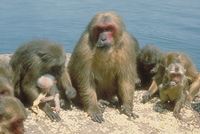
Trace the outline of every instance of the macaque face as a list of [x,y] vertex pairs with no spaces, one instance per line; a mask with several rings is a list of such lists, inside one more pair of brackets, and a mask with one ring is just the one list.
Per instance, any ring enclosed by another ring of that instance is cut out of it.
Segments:
[[95,36],[97,40],[97,47],[110,47],[114,42],[114,38],[117,32],[117,28],[115,24],[110,22],[109,20],[110,19],[106,17],[104,18],[103,18],[101,22],[94,27],[93,31]]
[[24,123],[23,125],[24,118],[22,117],[13,117],[15,118],[11,119],[11,123],[10,128],[11,132],[13,132],[15,134],[23,134],[24,132]]
[[170,80],[175,82],[178,83],[181,81],[182,77],[183,77],[181,73],[177,72],[178,73],[170,73]]

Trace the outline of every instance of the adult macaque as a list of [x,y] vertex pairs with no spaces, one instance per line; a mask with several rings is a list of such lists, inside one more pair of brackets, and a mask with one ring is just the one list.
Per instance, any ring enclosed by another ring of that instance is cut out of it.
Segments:
[[174,62],[178,62],[181,63],[186,70],[186,71],[185,75],[189,83],[189,94],[187,99],[186,104],[190,106],[191,104],[191,102],[196,93],[199,91],[200,85],[200,75],[196,70],[196,68],[193,62],[188,55],[182,52],[167,52],[162,56],[160,64],[158,71],[158,72],[153,78],[153,80],[151,85],[147,92],[143,95],[143,99],[142,102],[145,103],[151,99],[152,95],[154,95],[158,89],[158,84],[159,86],[162,82],[163,76],[164,76],[165,68],[166,67],[170,65],[170,64]]
[[[137,70],[140,80],[139,86],[141,86],[140,88],[149,88],[150,85],[152,81],[152,77],[157,73],[159,67],[159,63],[161,58],[163,54],[163,53],[159,48],[154,45],[145,45],[141,50],[141,51],[137,58]],[[136,87],[138,88],[140,87]]]
[[175,106],[173,112],[173,114],[176,118],[181,119],[182,119],[181,114],[180,116],[180,111],[184,104],[186,100],[188,93],[189,86],[188,81],[185,75],[186,70],[184,68],[180,63],[174,62],[175,63],[171,63],[166,69],[165,74],[163,78],[162,84],[159,87],[160,98],[162,103],[169,102],[167,101],[174,102],[175,102]]
[[22,103],[17,98],[9,96],[7,96],[0,99],[0,133],[3,134],[23,134],[24,132],[24,128],[23,121],[26,119],[27,115],[26,111]]
[[[57,43],[48,41],[49,40],[33,40],[24,44],[20,47],[16,51],[11,58],[10,63],[11,66],[13,71],[13,80],[15,96],[21,100],[24,104],[28,103],[32,106],[34,102],[39,95],[40,91],[37,87],[37,81],[40,76],[44,74],[50,74],[54,76],[59,84],[58,87],[59,90],[63,90],[64,94],[68,92],[68,90],[74,90],[74,92],[76,92],[73,87],[71,89],[71,85],[66,85],[70,80],[68,76],[66,76],[65,69],[66,55],[65,50],[63,46]],[[52,121],[56,120],[57,121],[61,120],[60,116],[52,110],[49,104],[45,102],[46,103],[40,103],[39,105],[40,109],[44,111],[49,117]]]
[[68,66],[69,72],[72,82],[73,87],[77,90],[77,96],[73,101],[78,103],[82,103],[85,111],[89,114],[93,121],[101,123],[104,119],[101,111],[98,104],[98,100],[102,99],[110,102],[111,98],[115,95],[117,95],[122,109],[121,108],[122,113],[126,114],[129,118],[133,117],[134,118],[139,117],[132,112],[133,106],[133,95],[135,86],[134,83],[137,77],[136,68],[136,57],[139,50],[139,45],[137,40],[130,34],[126,31],[124,23],[120,16],[115,13],[111,12],[101,12],[96,14],[88,25],[82,36],[78,42],[71,56]]
[[60,105],[59,94],[59,90],[57,89],[55,77],[49,74],[45,74],[43,75],[38,79],[37,84],[37,85],[43,94],[47,94],[46,97],[41,98],[40,101],[42,103],[50,101],[54,101],[55,107],[50,107],[57,112],[61,111],[60,110]]
[[9,79],[6,77],[0,74],[0,98],[7,96],[14,96],[14,93],[13,86]]

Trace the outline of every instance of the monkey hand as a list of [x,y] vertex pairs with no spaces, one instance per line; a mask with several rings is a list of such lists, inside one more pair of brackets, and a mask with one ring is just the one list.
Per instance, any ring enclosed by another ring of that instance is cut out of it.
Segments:
[[140,102],[145,103],[151,99],[152,93],[148,92],[146,92],[142,97],[142,101]]
[[172,81],[170,82],[170,86],[175,87],[176,86],[176,82]]
[[120,113],[123,114],[127,115],[129,118],[130,120],[131,118],[132,116],[133,118],[134,119],[139,118],[139,116],[138,115],[126,110],[124,106],[122,106],[120,110]]
[[98,106],[88,111],[88,113],[93,121],[96,122],[101,123],[105,121],[101,112]]
[[108,101],[104,100],[99,100],[98,103],[100,109],[102,113],[103,113],[107,105],[108,106],[110,103]]
[[180,120],[182,119],[182,115],[181,117],[180,113],[173,113],[174,117]]
[[40,100],[40,103],[42,103],[46,102],[46,97],[42,97]]

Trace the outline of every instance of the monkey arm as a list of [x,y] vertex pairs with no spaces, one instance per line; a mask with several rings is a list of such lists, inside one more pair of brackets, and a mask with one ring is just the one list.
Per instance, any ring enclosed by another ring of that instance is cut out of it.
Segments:
[[150,100],[153,94],[156,93],[157,89],[158,91],[158,84],[159,86],[162,82],[163,77],[165,70],[165,68],[161,66],[159,66],[157,74],[153,77],[153,80],[151,85],[148,90],[142,97],[142,101],[140,102],[145,103]]

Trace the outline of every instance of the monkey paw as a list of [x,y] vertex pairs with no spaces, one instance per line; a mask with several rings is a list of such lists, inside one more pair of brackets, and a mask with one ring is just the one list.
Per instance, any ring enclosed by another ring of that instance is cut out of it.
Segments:
[[176,82],[172,81],[170,83],[171,86],[176,86]]
[[152,93],[146,92],[142,97],[142,101],[140,102],[145,103],[151,99]]
[[187,100],[185,103],[185,104],[187,107],[191,107],[191,101]]
[[108,101],[104,100],[99,100],[98,103],[100,109],[102,113],[103,113],[107,105],[108,106],[110,103]]
[[126,111],[124,107],[121,107],[120,113],[123,114],[127,115],[130,120],[132,116],[133,118],[134,119],[138,118],[140,117],[136,114],[128,111]]
[[105,121],[102,114],[90,114],[92,120],[96,122],[101,123]]
[[174,117],[180,120],[182,119],[182,115],[181,117],[180,113],[173,113]]

